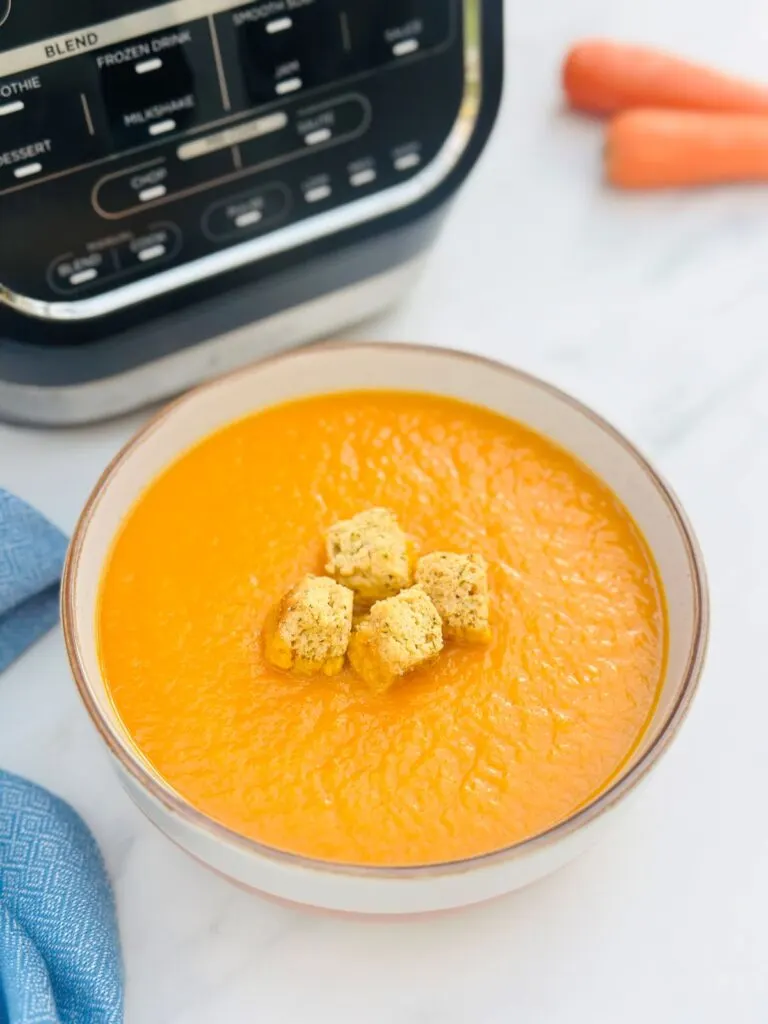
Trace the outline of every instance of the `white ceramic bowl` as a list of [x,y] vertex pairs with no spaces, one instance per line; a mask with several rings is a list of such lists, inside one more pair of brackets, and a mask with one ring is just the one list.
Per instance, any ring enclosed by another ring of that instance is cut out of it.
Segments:
[[[687,520],[674,496],[638,452],[602,420],[567,395],[509,367],[457,352],[411,346],[344,344],[305,349],[274,358],[200,388],[171,405],[136,436],[109,466],[89,500],[75,532],[64,574],[62,612],[68,655],[79,691],[131,798],[168,837],[206,865],[242,885],[283,900],[349,913],[392,915],[439,911],[483,901],[523,886],[559,868],[591,845],[630,805],[640,785],[674,737],[689,708],[701,672],[707,637],[707,592],[701,556]],[[97,594],[103,565],[118,527],[135,500],[156,475],[193,444],[234,419],[283,401],[312,394],[367,388],[404,389],[455,397],[483,406],[520,421],[568,449],[607,483],[633,515],[657,560],[667,598],[670,640],[663,691],[650,727],[621,776],[593,802],[547,832],[495,853],[445,865],[393,869],[338,865],[285,854],[238,835],[198,812],[157,776],[126,734],[109,698],[100,669],[95,632]]]

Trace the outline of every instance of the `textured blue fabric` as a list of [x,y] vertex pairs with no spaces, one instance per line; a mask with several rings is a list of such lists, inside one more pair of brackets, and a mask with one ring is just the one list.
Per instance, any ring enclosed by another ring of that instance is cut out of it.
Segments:
[[67,804],[35,785],[0,770],[0,1024],[120,1024],[123,1019],[122,968],[114,901],[99,849],[83,821]]
[[[120,1024],[123,1019],[122,965],[112,892],[97,845],[84,823],[70,806],[39,787],[0,770],[0,1024]],[[59,581],[67,544],[64,535],[25,503],[0,489],[0,672],[57,622]]]
[[67,538],[40,514],[15,496],[0,489],[0,672],[27,649],[31,644],[54,626],[58,619],[58,602],[59,582],[67,546]]

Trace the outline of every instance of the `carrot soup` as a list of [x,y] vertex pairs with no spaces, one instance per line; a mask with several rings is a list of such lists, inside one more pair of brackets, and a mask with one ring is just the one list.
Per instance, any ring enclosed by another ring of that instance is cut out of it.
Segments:
[[[666,647],[666,619],[660,582],[648,548],[627,511],[605,485],[571,455],[514,421],[451,399],[401,392],[338,393],[286,403],[230,424],[184,454],[151,484],[126,517],[109,556],[101,584],[97,627],[103,674],[117,712],[136,745],[160,775],[192,806],[238,833],[280,850],[338,863],[385,866],[441,863],[494,852],[546,830],[576,811],[607,786],[631,754],[650,718],[662,679]],[[447,637],[439,656],[380,693],[366,687],[347,662],[336,675],[297,676],[269,662],[261,635],[274,604],[304,576],[324,573],[326,532],[335,524],[374,506],[391,510],[421,555],[442,551],[472,553],[487,564],[491,620],[488,642],[467,645]]]

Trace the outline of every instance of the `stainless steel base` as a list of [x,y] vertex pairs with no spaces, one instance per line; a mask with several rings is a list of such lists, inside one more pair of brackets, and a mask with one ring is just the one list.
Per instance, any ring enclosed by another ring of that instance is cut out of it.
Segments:
[[180,393],[197,384],[270,354],[314,340],[324,338],[382,312],[398,301],[413,283],[425,259],[421,256],[392,270],[281,313],[116,376],[89,383],[62,387],[41,387],[0,382],[0,417],[17,423],[46,426],[79,425],[114,417]]

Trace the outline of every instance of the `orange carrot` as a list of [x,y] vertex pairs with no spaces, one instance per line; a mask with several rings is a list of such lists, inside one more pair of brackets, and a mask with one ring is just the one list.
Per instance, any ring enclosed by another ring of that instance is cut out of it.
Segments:
[[605,156],[606,175],[609,182],[623,189],[646,189],[747,181],[768,181],[768,116],[673,111],[653,109],[625,111],[612,119],[607,129]]
[[575,109],[601,114],[611,113],[634,107],[647,107],[742,113],[768,114],[768,86],[747,82],[669,54],[648,48],[598,40],[577,43],[568,53],[563,68],[563,85],[570,104]]

